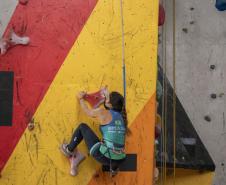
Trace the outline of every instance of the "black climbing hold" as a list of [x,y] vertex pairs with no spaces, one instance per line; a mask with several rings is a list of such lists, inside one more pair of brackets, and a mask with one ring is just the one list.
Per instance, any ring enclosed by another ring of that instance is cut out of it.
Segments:
[[221,166],[224,166],[224,163],[221,163]]
[[195,22],[194,21],[190,21],[190,23],[192,26]]
[[188,33],[188,29],[187,28],[183,28],[182,30],[184,33]]
[[211,120],[210,116],[205,116],[204,119],[209,122],[211,122]]
[[210,64],[210,69],[213,70],[217,67],[216,66],[212,64],[211,66]]
[[30,130],[31,132],[34,128],[35,127],[34,123],[35,125],[34,118],[32,118],[28,125],[29,132]]
[[194,7],[191,7],[190,10],[193,11],[194,9]]
[[211,93],[211,98],[214,99],[218,98],[217,97],[217,96],[214,92],[212,95]]
[[[126,154],[126,159],[119,165],[119,169],[117,170],[122,171],[136,171],[137,169],[137,155],[135,154]],[[103,165],[102,167],[102,171],[110,171],[109,166]]]
[[13,104],[13,95],[14,73],[9,71],[5,72],[1,71],[0,74],[0,126],[12,126]]

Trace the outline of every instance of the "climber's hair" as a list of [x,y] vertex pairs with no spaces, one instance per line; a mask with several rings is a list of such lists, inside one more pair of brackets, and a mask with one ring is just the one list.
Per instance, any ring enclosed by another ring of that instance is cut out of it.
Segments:
[[128,126],[127,114],[126,110],[124,97],[119,93],[114,91],[112,92],[111,92],[109,96],[109,100],[112,106],[112,110],[119,112],[120,112],[123,118],[126,128],[127,133],[130,133],[130,129],[129,131]]

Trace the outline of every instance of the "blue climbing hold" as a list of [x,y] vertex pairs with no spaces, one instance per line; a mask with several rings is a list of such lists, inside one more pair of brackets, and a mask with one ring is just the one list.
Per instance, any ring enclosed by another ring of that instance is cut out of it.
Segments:
[[219,11],[223,11],[226,10],[226,0],[216,0],[216,5],[215,6]]

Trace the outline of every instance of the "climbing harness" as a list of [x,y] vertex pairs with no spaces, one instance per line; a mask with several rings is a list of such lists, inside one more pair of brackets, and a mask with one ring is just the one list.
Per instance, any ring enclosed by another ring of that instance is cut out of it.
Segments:
[[[115,177],[113,176],[117,175],[119,169],[118,166],[114,169],[113,170],[112,161],[112,157],[110,151],[110,150],[115,151],[115,150],[108,147],[107,147],[105,143],[103,141],[103,146],[104,144],[107,148],[106,153],[105,151],[104,156],[107,152],[108,153],[110,161],[109,172],[110,170],[110,177]],[[119,152],[121,152],[125,153],[124,152],[124,149]]]

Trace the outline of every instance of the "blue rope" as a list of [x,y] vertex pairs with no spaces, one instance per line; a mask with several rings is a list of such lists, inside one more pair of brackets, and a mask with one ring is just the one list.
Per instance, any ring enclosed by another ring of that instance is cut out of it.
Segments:
[[124,101],[126,107],[126,68],[124,63],[123,68],[123,83],[124,97]]
[[122,39],[122,58],[123,68],[122,66],[123,70],[123,84],[124,98],[125,108],[126,106],[126,74],[125,59],[125,48],[124,33],[124,24],[123,9],[123,0],[120,0],[121,16],[121,23]]

